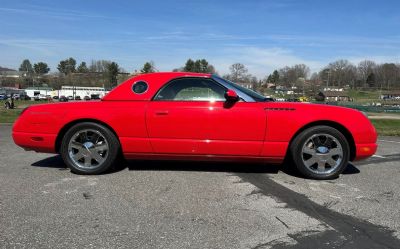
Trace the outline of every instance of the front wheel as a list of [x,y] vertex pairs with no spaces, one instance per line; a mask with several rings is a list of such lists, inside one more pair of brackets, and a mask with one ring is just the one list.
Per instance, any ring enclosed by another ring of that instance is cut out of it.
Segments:
[[341,132],[334,128],[329,126],[316,126],[307,129],[300,133],[293,141],[290,148],[291,156],[299,172],[306,177],[319,180],[337,178],[343,171],[346,167],[349,161],[350,150],[347,140]]
[[63,138],[60,151],[62,157],[67,166],[71,169],[72,172],[80,174],[100,174],[110,169],[116,161],[120,147],[117,137],[106,127],[97,123],[87,122],[79,123],[71,127],[66,133]]

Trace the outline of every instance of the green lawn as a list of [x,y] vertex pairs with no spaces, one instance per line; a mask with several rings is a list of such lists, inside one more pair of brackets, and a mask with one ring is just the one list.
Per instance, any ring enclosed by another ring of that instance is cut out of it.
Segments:
[[20,101],[15,101],[15,103],[16,109],[12,109],[8,110],[4,108],[4,105],[5,101],[0,101],[0,123],[14,123],[14,122],[17,118],[23,109],[28,106],[36,104],[42,104],[47,102],[39,101],[34,101],[18,100]]
[[21,113],[22,109],[16,109],[8,110],[3,108],[5,107],[1,106],[0,113],[0,123],[14,123],[14,122],[17,118],[20,113]]
[[372,119],[371,121],[375,127],[378,133],[378,135],[393,136],[400,136],[400,120],[388,119]]

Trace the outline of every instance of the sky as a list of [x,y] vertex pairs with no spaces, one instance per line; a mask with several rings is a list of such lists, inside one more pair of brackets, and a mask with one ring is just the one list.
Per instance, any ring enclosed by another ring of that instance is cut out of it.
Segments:
[[104,59],[115,61],[128,72],[140,69],[146,61],[153,61],[158,71],[168,71],[183,66],[187,59],[207,59],[222,75],[229,72],[229,66],[234,63],[243,63],[250,72],[261,79],[276,69],[300,63],[308,65],[312,72],[318,71],[329,63],[338,59],[347,59],[356,64],[362,60],[369,59],[378,62],[389,62],[400,63],[400,0],[363,1],[353,0],[300,0],[187,0],[133,1],[71,0],[67,1],[39,0],[24,1],[16,0],[1,0],[0,9],[0,66],[17,69],[25,57],[33,63],[43,61],[49,64],[51,71],[55,73],[58,61],[71,57],[75,58],[78,62]]

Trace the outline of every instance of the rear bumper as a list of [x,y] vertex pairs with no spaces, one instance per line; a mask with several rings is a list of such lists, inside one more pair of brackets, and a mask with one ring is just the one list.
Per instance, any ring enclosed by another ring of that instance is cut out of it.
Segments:
[[33,133],[17,132],[13,131],[12,134],[13,139],[15,143],[16,144],[21,147],[27,150],[32,150],[37,152],[54,153],[55,153],[55,148],[56,134],[49,134]]
[[367,158],[375,154],[375,153],[377,149],[377,144],[375,143],[369,143],[367,144],[356,144],[356,153],[354,161],[355,161]]

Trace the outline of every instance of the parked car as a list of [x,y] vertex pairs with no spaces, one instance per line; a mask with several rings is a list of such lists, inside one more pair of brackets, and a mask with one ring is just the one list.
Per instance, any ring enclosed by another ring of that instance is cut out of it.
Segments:
[[68,102],[68,98],[67,97],[62,95],[61,97],[60,95],[59,102]]
[[97,100],[100,99],[100,95],[98,94],[93,94],[89,97],[93,100]]
[[372,156],[377,148],[377,133],[368,118],[362,112],[352,109],[334,106],[305,103],[267,101],[262,95],[214,75],[182,72],[156,73],[139,75],[124,82],[99,101],[38,105],[32,105],[23,111],[14,125],[12,135],[16,144],[26,149],[39,152],[60,153],[66,165],[74,172],[80,174],[100,174],[112,168],[120,154],[128,159],[148,159],[258,161],[273,163],[282,163],[285,159],[292,160],[297,170],[307,177],[317,179],[329,179],[337,177],[347,166],[349,161],[358,160]]
[[90,97],[88,96],[84,96],[84,100],[86,101],[90,100]]
[[6,100],[7,98],[7,96],[5,95],[0,95],[0,100]]
[[58,100],[59,98],[59,96],[53,96],[54,101],[55,100]]
[[73,100],[74,99],[73,96],[68,96],[68,100]]
[[35,95],[34,98],[35,101],[47,100],[48,98],[46,95],[42,94],[37,94],[39,95]]
[[75,100],[81,100],[81,97],[79,96],[75,96]]

